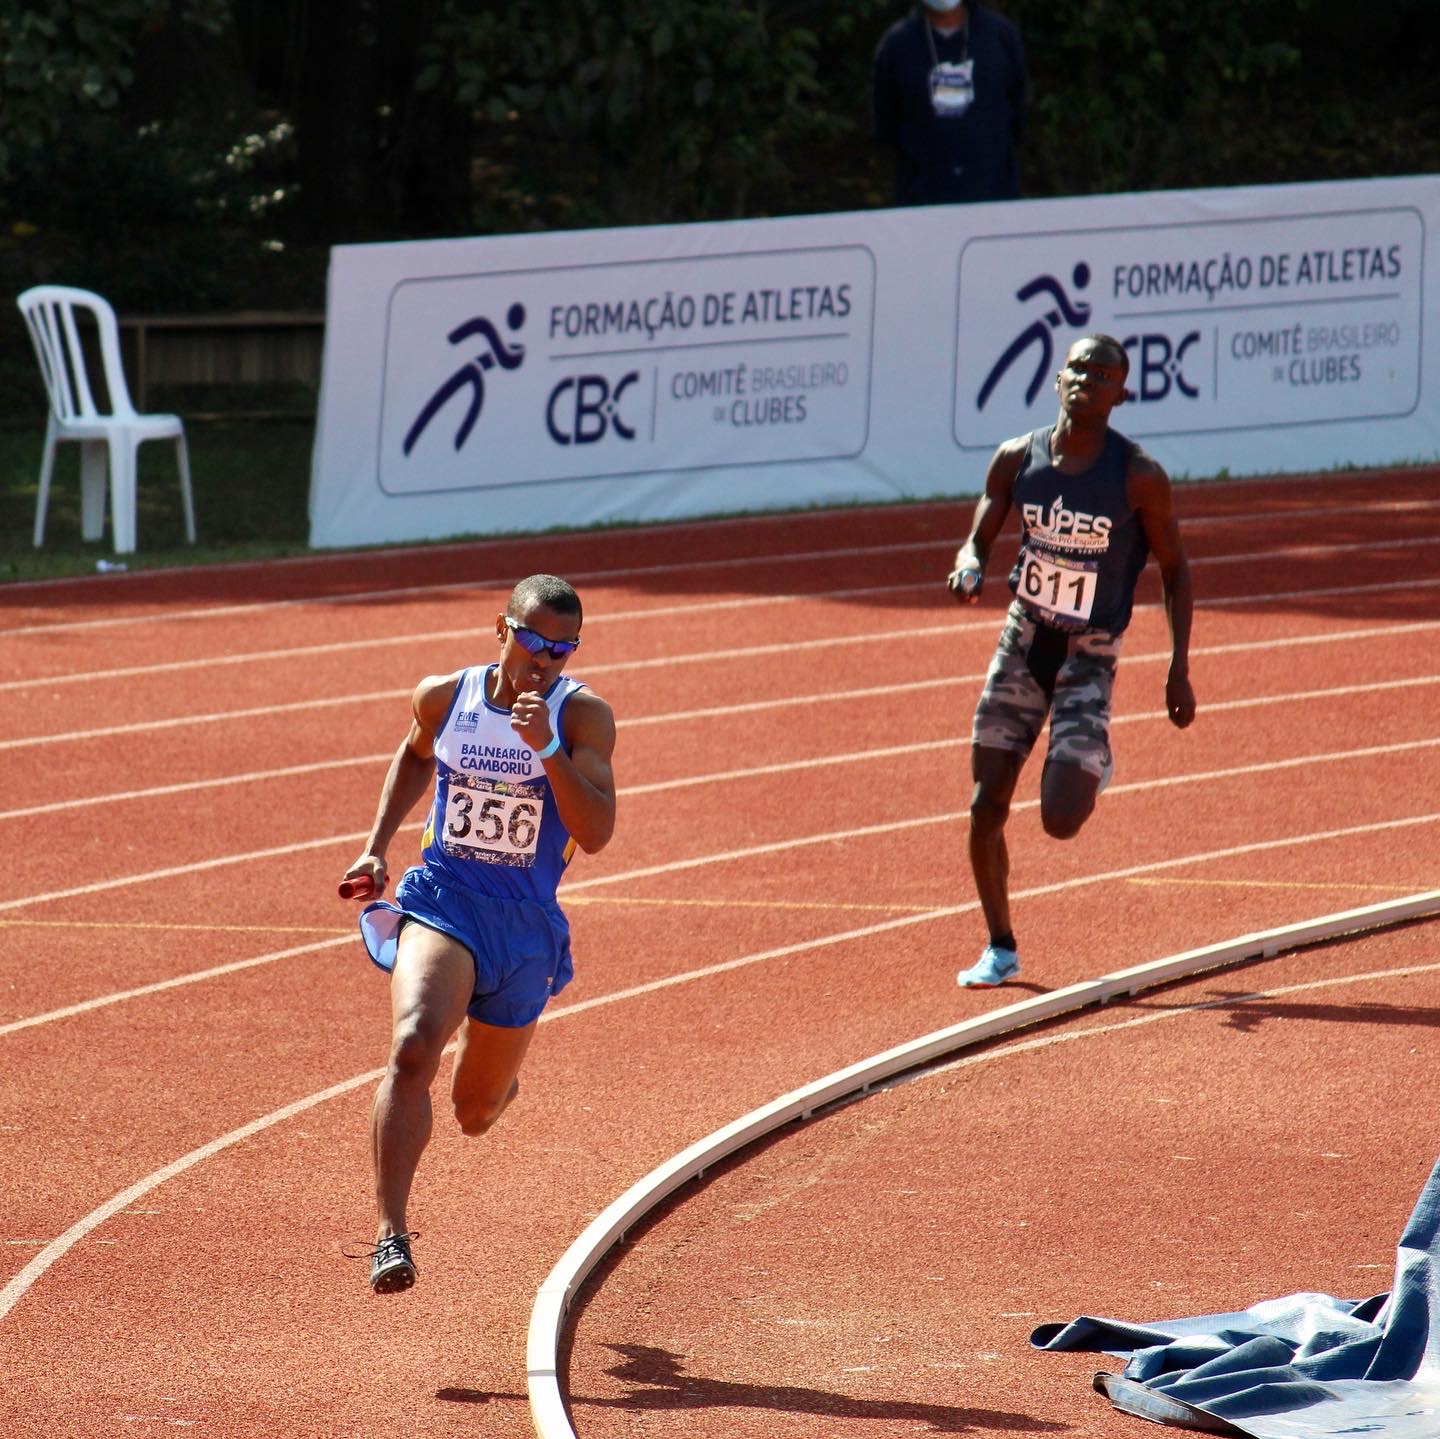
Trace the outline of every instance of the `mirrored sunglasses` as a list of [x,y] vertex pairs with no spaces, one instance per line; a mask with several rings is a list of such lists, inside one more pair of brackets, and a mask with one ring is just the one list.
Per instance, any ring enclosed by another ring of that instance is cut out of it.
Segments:
[[506,625],[511,631],[520,645],[530,654],[535,655],[546,652],[554,659],[562,659],[567,657],[579,647],[580,641],[578,637],[573,640],[550,641],[536,632],[519,624],[513,617],[506,615],[504,619]]

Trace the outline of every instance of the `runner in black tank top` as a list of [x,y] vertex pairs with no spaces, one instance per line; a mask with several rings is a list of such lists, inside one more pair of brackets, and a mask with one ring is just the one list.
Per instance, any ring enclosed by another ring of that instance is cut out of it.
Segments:
[[959,600],[978,601],[990,552],[1012,507],[1019,511],[1023,538],[1008,578],[1013,598],[974,720],[969,856],[990,939],[977,962],[957,975],[964,987],[991,987],[1020,973],[1008,897],[1009,859],[1004,830],[1019,773],[1048,717],[1051,734],[1041,784],[1041,816],[1047,835],[1071,839],[1086,822],[1113,766],[1109,734],[1110,696],[1123,632],[1130,622],[1136,584],[1151,552],[1158,562],[1171,636],[1171,662],[1166,683],[1166,711],[1176,728],[1188,727],[1196,711],[1187,668],[1193,604],[1189,567],[1172,507],[1171,485],[1163,469],[1137,446],[1109,428],[1110,412],[1125,399],[1129,362],[1122,343],[1108,335],[1092,335],[1074,342],[1056,379],[1060,412],[1055,425],[1006,441],[993,455],[967,541],[961,546],[947,583]]
[[1149,546],[1138,511],[1129,502],[1128,471],[1137,446],[1114,430],[1108,431],[1100,457],[1082,474],[1067,474],[1055,465],[1052,452],[1055,427],[1048,426],[1029,435],[1022,463],[1013,485],[1013,505],[1022,520],[1022,543],[1009,577],[1009,587],[1032,617],[1054,628],[1069,630],[1098,629],[1117,635],[1129,625],[1136,582],[1149,556]]

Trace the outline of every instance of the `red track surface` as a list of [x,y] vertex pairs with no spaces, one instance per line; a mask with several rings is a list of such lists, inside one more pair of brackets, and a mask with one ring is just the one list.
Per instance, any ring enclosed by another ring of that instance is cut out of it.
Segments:
[[[859,1058],[1019,996],[1206,943],[1440,885],[1440,532],[1434,471],[1182,488],[1179,502],[1199,592],[1194,673],[1201,717],[1181,735],[1159,713],[1168,643],[1151,572],[1120,670],[1116,781],[1076,843],[1045,840],[1031,803],[1011,823],[1023,982],[994,995],[952,985],[983,939],[963,858],[968,721],[1000,619],[999,583],[978,611],[954,606],[940,586],[969,504],[846,512],[0,590],[0,830],[8,882],[1,901],[0,1336],[6,1357],[4,1435],[525,1435],[524,1334],[535,1289],[587,1220],[653,1165],[744,1111]],[[870,1435],[924,1432],[1136,1433],[1085,1385],[1095,1359],[1031,1352],[1030,1328],[1087,1311],[1134,1319],[1228,1309],[1302,1288],[1357,1296],[1388,1287],[1395,1239],[1433,1159],[1437,926],[1430,923],[1215,975],[1051,1027],[783,1134],[672,1201],[584,1290],[567,1377],[580,1435]],[[378,1300],[339,1249],[372,1232],[365,1121],[389,1026],[383,982],[363,958],[334,882],[359,847],[416,678],[490,656],[487,625],[516,577],[541,567],[574,577],[587,605],[583,675],[620,718],[618,836],[566,880],[578,976],[545,1016],[514,1107],[489,1137],[469,1143],[442,1119],[414,1195],[421,1285]]]

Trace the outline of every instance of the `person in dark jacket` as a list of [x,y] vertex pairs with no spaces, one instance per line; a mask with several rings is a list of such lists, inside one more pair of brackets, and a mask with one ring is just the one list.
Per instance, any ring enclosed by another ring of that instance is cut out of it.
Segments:
[[1028,110],[1029,84],[1022,42],[1014,24],[973,0],[925,0],[909,15],[889,28],[879,42],[872,67],[872,138],[896,150],[896,204],[915,205],[1015,199],[1020,194],[1018,149]]

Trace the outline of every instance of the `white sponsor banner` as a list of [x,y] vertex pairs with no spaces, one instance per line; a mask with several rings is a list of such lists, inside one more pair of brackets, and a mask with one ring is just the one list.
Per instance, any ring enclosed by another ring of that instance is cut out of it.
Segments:
[[[1402,418],[1420,402],[1425,221],[1413,208],[1397,208],[1160,225],[1051,234],[986,236],[966,245],[960,258],[955,435],[961,446],[990,448],[1031,424],[1032,405],[1053,376],[1071,335],[1093,328],[1121,338],[1131,358],[1131,389],[1145,413],[1134,422],[1149,436]],[[1015,334],[999,353],[959,343],[965,334],[1002,334]],[[1057,275],[1050,269],[1058,253],[1073,261]]]
[[1114,420],[1179,478],[1386,464],[1440,457],[1440,354],[1423,306],[1437,263],[1427,240],[1440,221],[1440,178],[1421,178],[881,211],[787,219],[336,248],[332,257],[323,381],[311,491],[311,544],[333,546],[841,502],[978,493],[995,444],[1055,419],[1054,377],[1072,340],[1097,330],[1121,338],[1131,358],[1130,399]]
[[[634,473],[638,469],[687,469],[854,457],[866,447],[875,263],[864,247],[850,246],[599,265],[584,264],[401,281],[390,293],[378,451],[379,487],[391,496]],[[484,415],[483,442],[467,443]]]

